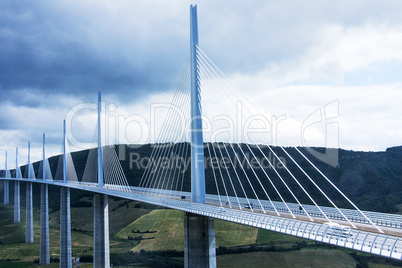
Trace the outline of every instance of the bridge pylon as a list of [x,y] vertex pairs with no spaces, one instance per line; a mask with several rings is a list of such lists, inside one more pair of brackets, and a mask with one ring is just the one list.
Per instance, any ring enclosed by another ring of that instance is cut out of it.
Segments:
[[[19,223],[20,221],[20,183],[19,181],[15,181],[14,184],[14,223]],[[21,176],[18,164],[18,148],[16,148],[16,172],[15,174],[16,178],[21,178]]]
[[[26,225],[25,242],[28,243],[33,243],[34,241],[33,226],[33,201],[32,186],[32,182],[26,182]],[[31,170],[30,151],[30,142],[28,142],[28,157],[27,174],[27,178],[30,179],[34,179],[30,177],[32,174]]]
[[[109,240],[109,228],[108,205],[108,196],[103,194],[95,193],[94,196],[94,267],[110,267]],[[102,150],[101,127],[101,115],[102,111],[101,96],[101,91],[98,94],[98,173],[98,188],[102,190],[104,185],[103,176],[103,155]]]
[[104,183],[103,168],[103,155],[102,151],[101,124],[101,115],[102,111],[101,98],[101,92],[98,92],[98,131],[97,129],[98,135],[98,161],[98,186],[100,189],[103,188]]
[[201,91],[198,70],[197,56],[198,36],[197,9],[197,5],[193,6],[191,4],[190,9],[190,50],[191,72],[191,124],[190,128],[191,134],[191,194],[193,202],[205,203],[206,199],[205,182],[204,159],[203,134],[202,129]]
[[[50,259],[49,236],[49,219],[48,196],[48,184],[41,184],[40,207],[40,252],[39,265],[46,265],[50,264]],[[47,168],[46,164],[47,164],[45,152],[45,133],[43,133],[43,153],[42,172],[42,176],[43,180],[46,180],[46,174]]]
[[[202,203],[206,203],[205,177],[204,164],[204,151],[202,125],[201,91],[198,70],[197,54],[198,38],[197,5],[190,5],[190,50],[191,72],[191,124],[190,128],[191,136],[191,196],[192,202]],[[215,233],[214,224],[214,220],[211,218],[190,213],[186,213],[184,217],[184,251],[185,267],[216,267]]]
[[[8,180],[4,180],[4,192],[3,201],[4,205],[8,205],[9,203],[9,182]],[[5,158],[5,177],[6,179],[9,178],[9,172],[7,162],[7,153],[6,151]]]
[[[61,187],[60,190],[60,268],[68,268],[72,267],[71,237],[71,223],[70,200],[70,188],[66,187]],[[67,184],[67,171],[66,148],[67,144],[66,135],[66,123],[64,119],[63,124],[63,182]]]

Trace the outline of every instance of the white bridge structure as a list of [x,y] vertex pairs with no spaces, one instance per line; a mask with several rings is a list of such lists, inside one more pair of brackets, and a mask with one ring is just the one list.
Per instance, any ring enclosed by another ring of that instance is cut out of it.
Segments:
[[[9,184],[14,183],[14,222],[20,222],[20,183],[26,183],[26,243],[33,243],[32,183],[41,183],[40,264],[50,264],[49,237],[48,185],[60,186],[60,267],[71,267],[71,242],[70,189],[77,189],[94,193],[94,267],[109,267],[109,235],[108,196],[112,196],[144,202],[186,212],[184,236],[185,267],[216,267],[214,218],[300,237],[395,259],[402,260],[402,216],[375,212],[361,211],[314,163],[299,147],[270,146],[269,132],[257,131],[245,136],[242,130],[245,125],[254,129],[264,129],[262,115],[219,69],[200,48],[198,41],[197,11],[196,6],[190,6],[191,27],[190,59],[184,71],[171,105],[150,157],[153,161],[145,169],[141,178],[127,178],[114,147],[101,145],[102,138],[101,118],[102,114],[100,92],[98,96],[98,120],[97,133],[98,147],[89,150],[88,158],[82,178],[78,178],[74,166],[74,161],[69,151],[64,121],[62,151],[56,172],[52,172],[45,151],[45,134],[43,134],[43,158],[37,171],[31,162],[28,142],[28,163],[23,175],[18,160],[18,147],[16,151],[15,170],[11,173],[6,159],[5,168],[0,179],[4,184],[4,205],[10,204]],[[331,197],[335,194],[347,204],[349,208],[340,208]],[[186,161],[191,161],[191,169],[185,165]],[[191,189],[186,189],[186,185],[191,185]],[[131,186],[130,181],[137,181]],[[307,190],[314,189],[314,194]]]

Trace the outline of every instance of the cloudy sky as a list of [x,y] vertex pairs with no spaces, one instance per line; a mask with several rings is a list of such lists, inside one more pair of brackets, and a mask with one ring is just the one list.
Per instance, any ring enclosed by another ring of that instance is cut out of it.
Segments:
[[[297,145],[331,146],[354,150],[379,151],[388,147],[402,145],[402,85],[401,80],[402,54],[402,1],[218,1],[206,0],[198,4],[200,46],[230,79],[249,96],[252,102],[267,114],[284,118],[277,128]],[[0,161],[4,164],[4,152],[8,150],[10,158],[14,157],[15,146],[20,148],[22,163],[26,162],[27,141],[31,141],[33,160],[40,160],[42,133],[46,132],[49,154],[60,153],[62,120],[69,116],[68,124],[80,141],[90,141],[97,116],[89,109],[71,114],[76,108],[96,102],[97,92],[101,91],[108,110],[114,117],[141,114],[142,121],[126,127],[129,143],[140,140],[135,134],[153,121],[149,118],[149,104],[168,102],[174,92],[189,55],[189,1],[132,1],[126,0],[76,1],[24,1],[2,0],[0,4],[0,121]]]

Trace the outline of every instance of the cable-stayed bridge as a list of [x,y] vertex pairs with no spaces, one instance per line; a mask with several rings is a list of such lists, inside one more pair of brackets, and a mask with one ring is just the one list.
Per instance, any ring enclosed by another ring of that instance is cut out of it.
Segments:
[[[14,222],[20,222],[20,182],[27,184],[26,197],[26,243],[33,243],[32,183],[41,183],[41,237],[40,264],[49,264],[48,185],[60,186],[60,267],[71,267],[71,243],[70,188],[94,192],[94,263],[96,267],[109,267],[108,196],[115,196],[162,206],[186,212],[185,220],[185,264],[189,267],[216,267],[214,218],[287,234],[401,260],[402,256],[402,217],[398,215],[361,211],[331,180],[313,159],[301,149],[292,145],[279,131],[274,131],[264,115],[249,101],[247,96],[228,79],[200,47],[198,41],[196,6],[191,8],[190,59],[184,71],[163,124],[148,159],[148,163],[140,178],[129,178],[121,164],[115,146],[103,145],[101,140],[104,133],[101,122],[107,111],[102,111],[100,92],[98,96],[98,120],[96,132],[97,148],[90,149],[82,175],[78,175],[66,135],[66,122],[63,123],[62,153],[58,158],[57,167],[52,168],[45,152],[45,137],[43,133],[43,158],[38,169],[34,169],[30,159],[30,149],[28,144],[28,162],[23,173],[18,161],[18,149],[16,149],[15,170],[11,174],[6,157],[5,169],[0,179],[4,182],[4,204],[9,204],[9,182],[14,182]],[[270,146],[276,139],[287,145]]]

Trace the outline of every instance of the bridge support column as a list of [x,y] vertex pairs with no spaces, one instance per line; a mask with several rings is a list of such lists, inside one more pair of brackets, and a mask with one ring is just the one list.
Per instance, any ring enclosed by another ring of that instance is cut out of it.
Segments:
[[14,223],[19,223],[20,221],[20,183],[19,181],[15,181],[14,184]]
[[184,217],[184,253],[185,267],[187,268],[200,267],[209,267],[213,268],[216,267],[216,260],[215,237],[214,219],[204,216],[202,216],[190,213],[186,213]]
[[32,187],[32,183],[27,181],[26,186],[26,228],[25,239],[25,243],[32,243],[34,242],[33,225],[33,204]]
[[59,268],[68,268],[72,267],[71,239],[71,228],[70,205],[70,188],[61,187],[60,192],[60,264]]
[[40,265],[46,265],[50,264],[49,238],[49,222],[48,199],[48,185],[42,183],[41,188],[41,205],[40,210],[41,208],[40,217]]
[[101,194],[94,194],[94,267],[102,267],[110,268],[109,243],[109,231],[108,208],[108,196]]
[[[191,89],[191,124],[190,128],[191,134],[191,201],[203,204],[206,202],[206,196],[204,162],[204,151],[201,100],[201,85],[199,79],[199,64],[197,58],[198,50],[198,31],[197,6],[190,5],[190,43]],[[187,213],[184,217],[184,245],[185,267],[216,267],[215,232],[213,219],[203,216]]]
[[4,200],[4,205],[8,205],[9,203],[9,181],[5,180],[4,183],[4,194],[3,198],[4,196],[3,202]]

